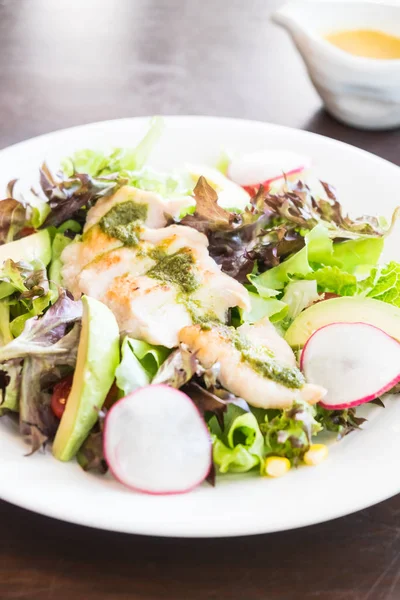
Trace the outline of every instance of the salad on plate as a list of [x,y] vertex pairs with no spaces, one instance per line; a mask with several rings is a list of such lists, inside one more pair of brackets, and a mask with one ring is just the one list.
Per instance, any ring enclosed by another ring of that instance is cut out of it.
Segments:
[[154,117],[144,138],[135,148],[83,149],[63,159],[56,173],[44,163],[40,169],[40,184],[32,187],[13,179],[0,206],[0,415],[15,420],[31,454],[48,447],[60,462],[75,459],[84,470],[110,474],[131,489],[156,494],[187,492],[206,480],[213,485],[226,473],[252,473],[271,478],[282,476],[293,467],[319,465],[328,455],[325,431],[337,440],[359,428],[365,420],[357,412],[357,406],[370,402],[382,405],[383,394],[396,392],[400,377],[400,262],[380,262],[385,240],[396,224],[397,209],[389,220],[373,216],[349,217],[331,184],[317,180],[310,158],[273,149],[242,155],[224,153],[216,166],[186,164],[168,173],[150,167],[149,156],[162,133],[163,121]]

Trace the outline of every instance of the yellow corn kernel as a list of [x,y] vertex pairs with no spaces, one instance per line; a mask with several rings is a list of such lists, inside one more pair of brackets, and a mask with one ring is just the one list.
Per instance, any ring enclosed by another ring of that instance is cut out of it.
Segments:
[[269,476],[274,478],[283,476],[289,471],[291,467],[291,463],[287,458],[275,456],[272,456],[265,459],[264,470],[265,474]]
[[315,466],[321,463],[327,458],[328,454],[328,447],[324,444],[312,444],[309,449],[304,455],[304,463],[309,466]]

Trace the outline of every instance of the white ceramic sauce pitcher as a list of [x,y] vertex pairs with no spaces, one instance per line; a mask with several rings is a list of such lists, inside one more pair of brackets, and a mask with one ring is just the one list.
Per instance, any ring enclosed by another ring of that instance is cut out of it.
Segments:
[[324,35],[341,30],[364,29],[377,30],[400,37],[400,2],[383,0],[299,0],[290,2],[274,13],[273,20],[285,28],[291,35],[306,65],[310,78],[321,97],[328,112],[344,123],[364,129],[386,129],[400,126],[400,59],[388,60],[366,58],[350,54],[336,47],[324,39]]

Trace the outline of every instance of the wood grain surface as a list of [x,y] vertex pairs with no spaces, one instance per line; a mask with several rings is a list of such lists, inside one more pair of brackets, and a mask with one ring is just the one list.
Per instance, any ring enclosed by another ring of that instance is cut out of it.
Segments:
[[[52,130],[103,119],[152,114],[203,114],[257,119],[305,129],[351,143],[400,164],[400,131],[372,133],[354,130],[334,122],[324,110],[286,33],[270,23],[270,14],[282,3],[277,0],[0,0],[0,147]],[[325,524],[278,534],[223,540],[172,540],[107,533],[51,520],[0,502],[0,600],[126,600],[130,599],[297,600],[400,600],[400,495],[368,510]]]

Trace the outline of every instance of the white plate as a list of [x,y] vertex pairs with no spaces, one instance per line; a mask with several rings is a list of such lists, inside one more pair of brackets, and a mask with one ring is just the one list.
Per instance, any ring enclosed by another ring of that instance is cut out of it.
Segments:
[[[85,474],[75,463],[61,464],[48,453],[24,457],[25,448],[13,425],[6,417],[0,423],[0,497],[19,506],[56,518],[89,526],[125,532],[166,536],[211,537],[264,533],[303,526],[327,520],[360,510],[400,492],[400,470],[395,467],[395,457],[400,454],[400,400],[388,400],[386,409],[368,407],[369,425],[331,446],[329,458],[317,468],[302,467],[277,480],[266,479],[255,476],[223,476],[214,489],[205,484],[187,495],[153,497],[131,492],[110,478]],[[309,133],[263,123],[226,119],[194,117],[172,117],[167,119],[166,131],[154,155],[153,164],[167,168],[177,166],[185,162],[213,164],[223,148],[241,151],[252,151],[267,148],[288,149],[312,156],[319,176],[337,186],[341,201],[354,213],[370,212],[388,215],[399,200],[400,168],[377,157],[342,143]],[[42,136],[16,145],[0,152],[0,185],[2,189],[9,179],[20,176],[33,181],[37,176],[37,167],[45,156],[53,164],[76,148],[89,147],[134,145],[146,129],[147,119],[127,119],[83,126]],[[389,256],[399,259],[400,247],[397,234],[390,242]]]

